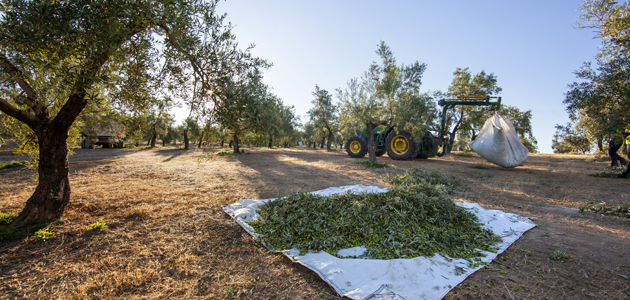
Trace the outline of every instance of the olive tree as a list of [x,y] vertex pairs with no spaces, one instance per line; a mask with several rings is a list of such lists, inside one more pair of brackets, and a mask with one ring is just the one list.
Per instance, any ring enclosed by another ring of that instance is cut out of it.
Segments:
[[334,133],[338,131],[338,107],[332,103],[332,95],[327,90],[321,89],[316,84],[315,90],[312,94],[315,98],[310,102],[313,104],[313,108],[307,112],[314,125],[326,131],[327,142],[326,145],[326,149],[330,150]]
[[[0,18],[0,112],[26,125],[32,132],[39,149],[38,184],[34,192],[11,226],[15,228],[52,221],[60,217],[70,199],[70,192],[67,137],[71,128],[86,106],[98,99],[96,87],[107,82],[118,70],[117,66],[127,60],[129,49],[141,45],[148,45],[157,51],[182,53],[180,61],[195,61],[194,52],[190,51],[200,42],[200,35],[212,29],[223,30],[223,17],[215,14],[216,1],[186,0],[87,0],[65,1],[23,0],[3,0],[0,5],[3,10]],[[120,105],[136,102],[140,103],[145,100],[141,97],[120,99]]]
[[418,100],[424,101],[429,99],[420,96],[421,77],[426,69],[426,64],[417,61],[408,65],[402,64],[398,66],[392,51],[382,40],[376,52],[381,59],[381,63],[373,62],[360,80],[356,78],[350,80],[345,90],[337,89],[337,95],[340,100],[341,118],[342,127],[349,127],[357,124],[363,124],[367,129],[369,162],[376,162],[376,146],[372,132],[379,125],[392,126],[396,120],[410,119],[410,115],[418,114],[416,109],[424,109],[420,107],[409,110],[409,106],[402,103]]
[[[493,73],[487,74],[483,69],[479,74],[472,75],[469,68],[458,68],[453,72],[454,77],[448,89],[448,96],[453,97],[485,97],[500,93],[502,88],[497,85],[497,78]],[[463,130],[471,130],[473,140],[476,136],[480,121],[480,117],[484,115],[487,109],[474,106],[456,106],[446,117],[446,123],[448,126],[446,130],[449,137],[449,143],[447,151],[452,149],[457,133]]]

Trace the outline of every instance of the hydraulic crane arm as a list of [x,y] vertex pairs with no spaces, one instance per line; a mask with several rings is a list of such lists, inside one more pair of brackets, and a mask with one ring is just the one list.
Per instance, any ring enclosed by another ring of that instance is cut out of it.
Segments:
[[[438,101],[438,103],[442,108],[441,123],[439,135],[439,139],[443,142],[442,149],[442,153],[436,154],[439,156],[443,156],[446,152],[447,143],[445,137],[447,128],[446,127],[446,119],[448,110],[455,107],[459,105],[480,106],[491,106],[498,110],[500,109],[501,105],[501,97],[493,97],[488,96],[484,97],[461,97],[450,99],[443,99]],[[491,101],[491,99],[496,99],[496,101]]]

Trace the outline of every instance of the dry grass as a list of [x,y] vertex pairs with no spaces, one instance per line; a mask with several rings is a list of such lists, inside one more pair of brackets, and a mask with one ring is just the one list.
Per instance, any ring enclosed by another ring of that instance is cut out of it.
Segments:
[[[313,273],[278,254],[270,254],[222,212],[221,206],[246,198],[255,199],[283,196],[295,191],[313,191],[329,187],[359,183],[386,186],[381,180],[387,173],[398,172],[420,165],[429,170],[440,169],[460,182],[462,189],[456,200],[476,202],[484,206],[532,217],[539,226],[528,232],[488,268],[477,272],[447,295],[445,299],[629,299],[630,268],[630,220],[576,211],[585,204],[605,202],[611,205],[630,205],[630,195],[626,180],[587,176],[602,171],[608,163],[581,155],[531,155],[523,167],[506,169],[489,164],[477,156],[467,157],[451,155],[438,159],[407,161],[393,161],[385,156],[378,159],[378,163],[387,163],[388,169],[374,169],[355,164],[345,153],[296,149],[246,149],[246,155],[208,156],[198,150],[185,151],[170,149],[79,149],[71,159],[72,197],[65,214],[66,221],[52,226],[53,238],[46,242],[14,240],[0,244],[0,298],[84,298],[321,299],[337,299],[333,290]],[[19,212],[34,189],[33,171],[14,168],[0,171],[0,211]],[[555,251],[567,253],[570,258],[565,261],[550,260],[548,256]],[[102,218],[108,224],[103,230],[91,231],[87,227]]]

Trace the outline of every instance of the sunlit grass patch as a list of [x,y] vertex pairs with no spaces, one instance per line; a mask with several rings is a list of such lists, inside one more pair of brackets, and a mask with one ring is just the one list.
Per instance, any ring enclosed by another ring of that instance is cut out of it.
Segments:
[[107,223],[103,222],[103,218],[100,218],[99,221],[96,222],[89,225],[88,230],[91,231],[101,230],[101,229],[105,228],[106,224]]
[[51,231],[48,227],[45,227],[35,232],[34,236],[36,237],[38,241],[44,242],[48,240],[53,236],[55,232]]
[[12,162],[4,163],[0,163],[0,169],[15,168],[15,167],[26,166],[26,164],[29,162],[27,161],[10,161]]
[[6,226],[10,224],[10,223],[18,216],[12,213],[4,213],[0,212],[0,226]]
[[462,153],[453,153],[454,155],[462,157],[470,157],[475,156],[471,153],[467,153],[466,152]]

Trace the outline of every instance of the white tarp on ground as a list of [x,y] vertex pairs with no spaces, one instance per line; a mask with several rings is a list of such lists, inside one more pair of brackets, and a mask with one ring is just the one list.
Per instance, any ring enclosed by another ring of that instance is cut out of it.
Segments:
[[[482,267],[469,268],[469,262],[464,259],[452,259],[437,255],[430,257],[418,257],[411,259],[397,259],[389,260],[338,258],[322,251],[315,253],[310,252],[303,255],[296,249],[281,251],[286,256],[312,270],[337,291],[339,295],[354,299],[440,299],[467,277]],[[532,221],[517,215],[495,210],[489,210],[473,203],[456,203],[477,215],[484,228],[489,228],[497,235],[502,237],[503,242],[497,245],[499,249],[497,253],[484,252],[487,256],[482,258],[482,262],[490,262],[512,244],[526,231],[536,226]],[[254,237],[258,236],[246,222],[260,217],[257,212],[259,206],[274,199],[244,200],[223,207],[224,211],[249,233]],[[354,193],[380,193],[388,190],[372,186],[354,185],[332,188],[313,192],[313,194],[328,196],[350,190]],[[351,257],[361,255],[366,248],[356,247],[339,251],[338,255]]]
[[485,159],[500,166],[507,167],[515,167],[521,165],[527,158],[528,150],[520,141],[517,133],[512,123],[509,119],[503,117],[496,112],[495,115],[487,120],[481,130],[477,138],[469,143],[471,149]]

